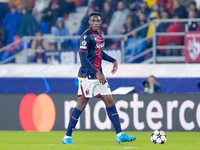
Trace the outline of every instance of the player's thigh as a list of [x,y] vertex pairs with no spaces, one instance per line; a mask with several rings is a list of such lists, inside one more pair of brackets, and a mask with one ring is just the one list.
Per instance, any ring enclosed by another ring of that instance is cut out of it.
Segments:
[[112,96],[113,95],[101,95],[101,98],[104,102],[106,106],[107,107],[111,107],[115,105],[115,101]]
[[77,108],[82,111],[84,110],[89,100],[89,98],[85,98],[83,95],[79,95],[81,96],[78,96],[78,101],[76,107]]

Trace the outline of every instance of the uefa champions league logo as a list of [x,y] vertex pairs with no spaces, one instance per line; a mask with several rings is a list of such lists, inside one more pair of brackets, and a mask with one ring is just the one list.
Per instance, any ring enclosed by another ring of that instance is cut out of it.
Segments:
[[196,40],[195,36],[193,39],[189,40],[187,48],[189,53],[189,57],[193,60],[197,59],[199,54],[200,54],[200,43]]

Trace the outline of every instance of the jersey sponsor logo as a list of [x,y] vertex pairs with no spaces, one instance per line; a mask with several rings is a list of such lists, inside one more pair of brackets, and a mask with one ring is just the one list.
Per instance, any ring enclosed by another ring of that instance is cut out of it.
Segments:
[[100,44],[96,44],[96,49],[99,48],[100,48],[104,47],[104,43]]
[[80,46],[80,49],[87,49],[87,47],[85,46]]

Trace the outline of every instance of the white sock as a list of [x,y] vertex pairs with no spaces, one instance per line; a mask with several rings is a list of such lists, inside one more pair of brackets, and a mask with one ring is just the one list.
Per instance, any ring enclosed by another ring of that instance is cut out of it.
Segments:
[[121,132],[117,134],[117,137],[122,136],[120,135],[124,132]]
[[65,134],[64,138],[71,138],[71,136],[66,136]]

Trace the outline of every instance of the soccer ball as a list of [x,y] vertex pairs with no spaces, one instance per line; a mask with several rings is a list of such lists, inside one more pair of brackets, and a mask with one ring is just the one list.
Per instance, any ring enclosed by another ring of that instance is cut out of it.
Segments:
[[153,144],[164,144],[166,142],[167,138],[167,137],[164,131],[160,130],[155,130],[151,135],[151,140]]

